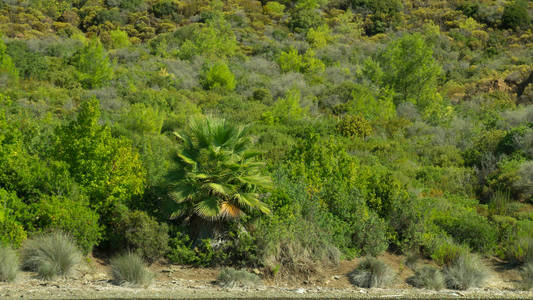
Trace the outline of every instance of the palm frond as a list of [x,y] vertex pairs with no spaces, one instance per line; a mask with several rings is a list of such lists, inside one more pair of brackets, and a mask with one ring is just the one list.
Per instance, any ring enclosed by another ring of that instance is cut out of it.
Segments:
[[182,151],[181,153],[178,153],[178,157],[184,162],[192,166],[196,166],[197,164],[197,162],[192,158],[187,155]]
[[266,176],[258,175],[249,175],[247,176],[238,176],[237,178],[241,183],[254,186],[261,187],[267,189],[271,189],[272,187],[272,182],[270,178]]
[[230,203],[230,202],[225,201],[221,203],[220,212],[220,216],[226,218],[237,218],[243,215],[244,213],[240,208]]
[[218,217],[220,213],[220,208],[216,197],[208,197],[195,204],[195,210],[198,215],[205,218],[214,219]]
[[207,183],[206,186],[212,191],[216,193],[227,197],[234,193],[234,189],[232,186],[223,184],[215,183]]
[[191,186],[187,184],[183,183],[179,183],[178,185],[174,187],[174,190],[169,193],[170,197],[177,203],[181,203],[189,199],[196,193],[195,189]]

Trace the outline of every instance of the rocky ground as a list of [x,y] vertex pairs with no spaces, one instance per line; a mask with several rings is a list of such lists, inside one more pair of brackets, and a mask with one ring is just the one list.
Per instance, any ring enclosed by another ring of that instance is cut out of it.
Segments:
[[157,278],[152,285],[146,288],[137,288],[114,285],[110,279],[108,267],[103,260],[92,259],[71,278],[52,281],[44,281],[37,278],[33,273],[23,272],[15,283],[0,283],[0,298],[5,299],[25,298],[32,299],[64,299],[83,298],[87,299],[132,298],[140,299],[153,298],[298,298],[408,298],[416,299],[440,298],[490,298],[494,299],[509,298],[533,298],[533,292],[520,291],[516,289],[517,277],[516,270],[499,267],[497,262],[491,262],[494,271],[487,283],[486,288],[463,291],[444,290],[434,291],[410,288],[404,281],[412,272],[401,264],[402,258],[388,255],[381,258],[398,271],[398,284],[391,289],[363,289],[352,286],[345,275],[355,267],[357,260],[343,262],[335,268],[324,269],[320,273],[303,280],[265,280],[264,285],[253,288],[221,288],[214,283],[220,269],[212,268],[199,269],[173,265],[156,264],[151,267]]

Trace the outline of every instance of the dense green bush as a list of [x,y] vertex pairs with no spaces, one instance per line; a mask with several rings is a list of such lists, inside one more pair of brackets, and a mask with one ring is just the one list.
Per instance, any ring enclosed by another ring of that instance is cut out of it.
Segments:
[[222,92],[227,91],[231,91],[235,89],[236,84],[234,75],[225,63],[216,63],[206,68],[202,76],[202,84],[205,89]]
[[117,249],[121,249],[125,248],[138,254],[150,263],[158,260],[163,257],[168,251],[169,238],[168,237],[168,226],[165,224],[160,224],[153,218],[149,216],[144,212],[140,211],[128,211],[118,216],[119,220],[114,224],[113,233],[114,237],[113,240]]
[[26,43],[22,41],[14,41],[7,44],[7,53],[11,58],[15,66],[18,71],[18,74],[26,78],[39,79],[44,79],[47,71],[49,67],[44,58],[41,54],[31,51]]
[[99,218],[98,214],[81,201],[77,200],[66,199],[62,197],[52,197],[48,198],[44,198],[37,202],[30,205],[29,208],[32,212],[31,214],[33,219],[32,226],[37,230],[59,230],[68,234],[73,238],[78,246],[84,254],[90,253],[94,246],[96,246],[101,239],[102,235],[102,229],[99,223]]
[[442,265],[450,265],[460,257],[464,256],[469,254],[470,250],[467,246],[460,244],[456,244],[448,238],[437,238],[432,241],[433,245],[430,246],[430,256],[437,264]]
[[502,25],[504,28],[515,29],[527,27],[530,23],[530,19],[528,9],[528,2],[523,0],[514,0],[506,5],[503,12],[501,19]]
[[472,211],[465,211],[457,216],[451,216],[447,215],[437,219],[436,223],[458,242],[469,245],[473,250],[485,253],[490,253],[496,245],[497,239],[497,233],[496,228],[491,225],[485,218]]
[[17,220],[16,216],[23,212],[27,208],[16,195],[15,193],[10,193],[0,187],[0,203],[2,204],[2,208],[0,211],[0,243],[12,245],[18,248],[26,238],[27,234],[22,224]]

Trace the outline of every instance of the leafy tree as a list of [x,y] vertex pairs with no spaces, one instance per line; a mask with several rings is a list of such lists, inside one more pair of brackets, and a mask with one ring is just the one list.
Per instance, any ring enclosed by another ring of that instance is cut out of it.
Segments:
[[300,102],[301,98],[301,94],[299,90],[295,89],[288,91],[288,92],[285,98],[281,98],[277,100],[273,107],[271,112],[268,112],[263,115],[263,118],[271,123],[283,123],[296,121],[302,119],[306,113],[306,109],[302,108]]
[[425,108],[434,100],[437,93],[437,81],[441,73],[441,68],[433,57],[433,51],[425,42],[423,38],[420,34],[414,34],[410,35],[406,35],[391,43],[387,47],[381,55],[381,67],[383,71],[383,83],[387,86],[391,87],[395,93],[394,100],[396,105],[403,102],[411,102],[415,104],[420,108]]
[[69,172],[73,177],[88,193],[91,205],[101,213],[111,206],[116,203],[126,203],[134,196],[139,195],[143,192],[144,184],[144,172],[138,155],[132,148],[128,140],[113,137],[109,128],[100,124],[100,112],[98,100],[92,99],[81,104],[77,118],[58,128],[53,154],[56,159],[65,161],[69,166]]
[[182,144],[178,154],[179,164],[183,171],[180,177],[174,185],[170,195],[181,207],[174,215],[184,214],[188,216],[195,215],[208,220],[218,220],[226,218],[235,219],[243,216],[246,211],[258,210],[264,213],[270,213],[269,207],[261,201],[259,192],[265,188],[269,188],[271,184],[269,177],[261,175],[262,164],[255,159],[259,153],[250,151],[250,139],[246,128],[235,126],[224,120],[207,117],[191,119],[186,133],[175,133]]
[[502,16],[501,21],[504,28],[513,29],[524,28],[526,27],[531,23],[528,11],[528,5],[527,1],[523,0],[515,0],[505,6]]
[[78,69],[78,78],[83,87],[91,89],[103,86],[113,77],[113,67],[102,44],[97,40],[91,40],[89,43],[79,50],[72,56],[70,62]]

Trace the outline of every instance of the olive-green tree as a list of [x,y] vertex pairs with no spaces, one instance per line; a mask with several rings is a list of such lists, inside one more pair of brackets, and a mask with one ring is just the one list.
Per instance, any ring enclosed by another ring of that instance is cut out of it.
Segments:
[[92,40],[86,45],[77,51],[72,57],[70,63],[76,67],[78,71],[77,76],[79,81],[84,88],[95,88],[103,86],[113,77],[113,67],[102,44],[101,44],[99,40]]
[[143,192],[145,179],[144,170],[140,161],[138,153],[134,151],[127,139],[113,137],[109,128],[100,124],[100,112],[98,100],[94,99],[82,103],[76,118],[58,129],[56,133],[56,139],[53,154],[57,160],[65,161],[69,166],[69,172],[88,194],[90,199],[91,205],[101,213],[105,213],[107,209],[117,203],[126,203],[134,196],[139,195]]
[[380,60],[381,69],[383,70],[382,76],[383,84],[390,87],[395,92],[394,100],[395,104],[406,102],[411,102],[423,109],[429,105],[437,96],[437,82],[442,70],[440,66],[433,57],[433,51],[425,42],[423,38],[420,34],[410,34],[402,37],[390,43],[381,55]]

